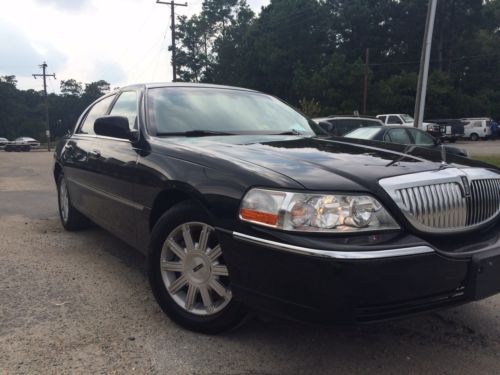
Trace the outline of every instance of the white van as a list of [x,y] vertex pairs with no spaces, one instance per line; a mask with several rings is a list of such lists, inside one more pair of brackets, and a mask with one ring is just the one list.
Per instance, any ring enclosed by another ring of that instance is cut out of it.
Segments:
[[492,134],[491,131],[491,118],[465,118],[460,120],[465,121],[464,130],[464,137],[470,139],[474,141],[481,139],[486,139],[490,138]]

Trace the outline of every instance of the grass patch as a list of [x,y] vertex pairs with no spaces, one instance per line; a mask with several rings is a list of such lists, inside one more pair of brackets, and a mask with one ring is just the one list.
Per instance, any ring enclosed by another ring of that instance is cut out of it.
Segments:
[[474,155],[470,157],[473,159],[478,160],[491,164],[495,165],[499,167],[500,167],[500,155],[486,155],[476,156]]

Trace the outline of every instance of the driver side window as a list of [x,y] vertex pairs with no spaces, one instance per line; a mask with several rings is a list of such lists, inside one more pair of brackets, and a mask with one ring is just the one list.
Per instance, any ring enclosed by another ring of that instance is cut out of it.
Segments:
[[110,113],[110,115],[127,117],[129,121],[129,129],[137,129],[137,116],[138,112],[137,99],[137,95],[136,91],[127,91],[122,93],[121,93],[114,105]]

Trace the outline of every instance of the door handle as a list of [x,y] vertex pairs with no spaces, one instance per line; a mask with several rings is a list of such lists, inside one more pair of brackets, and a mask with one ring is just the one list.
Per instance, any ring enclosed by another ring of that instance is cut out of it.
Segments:
[[92,149],[89,153],[90,156],[97,158],[101,157],[101,153],[100,150],[94,149]]

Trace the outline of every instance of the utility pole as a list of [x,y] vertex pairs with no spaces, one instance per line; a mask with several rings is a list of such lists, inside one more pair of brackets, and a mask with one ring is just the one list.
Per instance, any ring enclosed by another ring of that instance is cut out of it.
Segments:
[[365,64],[364,75],[364,83],[363,104],[363,114],[366,115],[367,111],[367,101],[368,91],[369,71],[369,64],[370,52],[369,48],[366,48]]
[[172,48],[172,60],[173,82],[176,82],[177,79],[176,74],[176,46],[175,41],[176,37],[175,28],[175,6],[188,6],[187,2],[183,4],[177,3],[176,4],[173,0],[169,2],[163,2],[159,0],[156,1],[157,4],[171,5],[171,26]]
[[46,130],[47,146],[49,153],[50,151],[50,135],[49,116],[48,101],[47,90],[46,77],[52,77],[56,79],[55,73],[51,74],[47,74],[46,71],[47,66],[48,66],[46,62],[43,62],[39,67],[41,68],[43,73],[41,74],[33,74],[33,76],[36,80],[37,77],[43,77],[44,97],[45,116],[46,126]]
[[414,116],[414,127],[418,128],[422,128],[422,124],[424,115],[428,77],[429,65],[431,50],[434,25],[437,4],[437,0],[429,0],[428,7],[422,50],[420,64],[415,107]]

